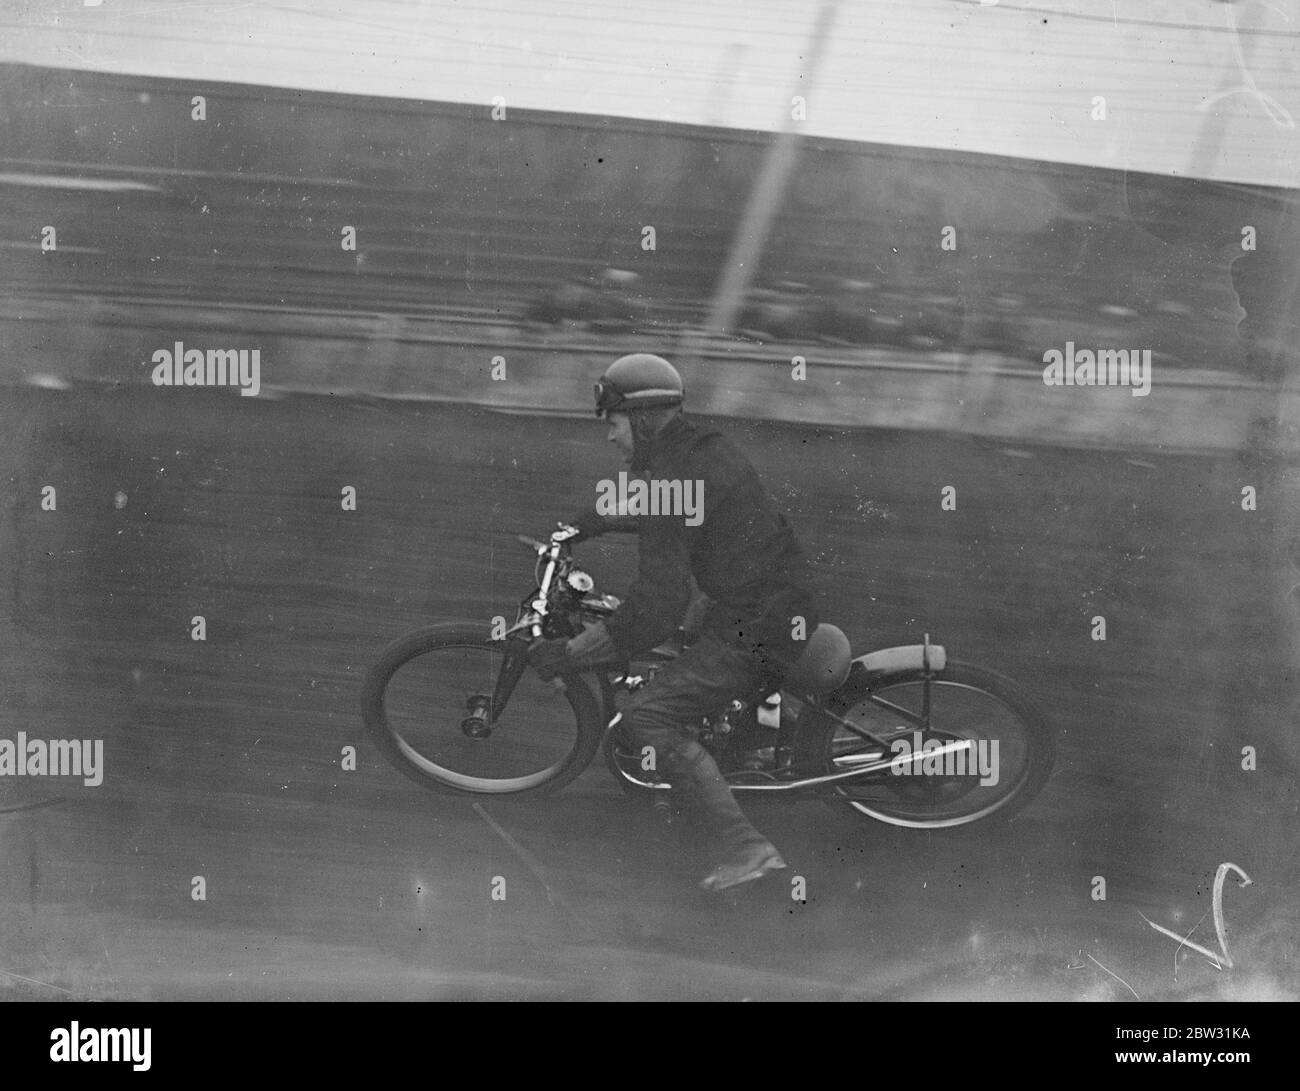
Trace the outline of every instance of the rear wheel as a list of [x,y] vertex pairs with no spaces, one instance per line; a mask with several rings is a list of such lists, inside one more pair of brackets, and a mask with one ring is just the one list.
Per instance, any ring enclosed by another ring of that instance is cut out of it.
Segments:
[[924,725],[925,677],[920,670],[849,683],[826,701],[827,710],[879,739],[884,746],[867,740],[808,705],[803,711],[797,761],[829,773],[847,770],[857,763],[892,761],[889,768],[830,786],[832,792],[864,815],[894,825],[919,828],[950,827],[990,818],[1007,819],[1026,805],[1045,785],[1055,760],[1055,735],[1041,710],[1022,688],[1001,674],[951,660],[945,668],[930,677],[928,726]]
[[487,715],[507,647],[506,642],[491,640],[484,625],[451,623],[435,625],[410,633],[389,645],[368,673],[362,690],[362,713],[365,724],[384,755],[405,775],[426,787],[455,794],[531,796],[552,792],[577,777],[588,766],[600,743],[602,725],[598,705],[588,685],[578,677],[569,678],[563,692],[542,681],[532,669],[525,669],[500,717],[489,726]]

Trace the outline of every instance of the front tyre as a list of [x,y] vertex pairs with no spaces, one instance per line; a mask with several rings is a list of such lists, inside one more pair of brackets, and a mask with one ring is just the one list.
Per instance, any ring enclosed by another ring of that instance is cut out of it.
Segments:
[[600,744],[603,727],[598,705],[588,685],[580,677],[570,677],[563,692],[542,681],[531,668],[524,671],[500,715],[485,732],[484,710],[490,706],[508,644],[491,638],[485,624],[445,623],[421,628],[391,643],[366,675],[361,694],[362,719],[379,749],[403,774],[427,788],[458,795],[508,795],[521,798],[549,793],[572,781],[588,766]]
[[[902,672],[875,679],[853,679],[826,700],[827,710],[879,738],[886,748],[868,741],[807,705],[801,717],[797,762],[829,773],[848,770],[856,763],[894,762],[889,768],[832,785],[830,790],[860,813],[892,825],[916,828],[943,828],[981,820],[1009,818],[1033,799],[1049,778],[1056,754],[1056,736],[1041,709],[1021,687],[1003,675],[951,659],[943,671],[934,672],[929,683],[929,727],[921,728],[926,683],[922,670]],[[926,749],[946,748],[949,752],[926,760]]]

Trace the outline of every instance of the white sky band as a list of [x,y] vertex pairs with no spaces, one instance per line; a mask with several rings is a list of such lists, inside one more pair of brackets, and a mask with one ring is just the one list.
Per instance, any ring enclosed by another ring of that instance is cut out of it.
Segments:
[[[1294,126],[1300,115],[1300,75],[1292,63],[1296,22],[1288,4],[1117,4],[1112,0],[1039,0],[1032,4],[841,0],[800,131],[808,135],[892,145],[912,145],[1287,187],[1300,175],[1300,146]],[[485,110],[496,95],[515,107],[757,131],[773,131],[790,118],[792,86],[809,78],[806,46],[819,5],[719,0],[704,6],[661,0],[626,10],[574,0],[542,5],[483,6],[440,0],[404,5],[338,0],[328,5],[285,6],[153,4],[147,19],[111,18],[112,4],[57,20],[47,14],[55,5],[28,5],[0,38],[0,60],[29,64],[474,104]],[[1093,120],[1093,98],[1107,99],[1107,120]]]

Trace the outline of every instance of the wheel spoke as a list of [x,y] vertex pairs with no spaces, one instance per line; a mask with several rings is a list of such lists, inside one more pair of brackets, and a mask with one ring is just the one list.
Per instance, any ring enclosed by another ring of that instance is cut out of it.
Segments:
[[896,758],[890,769],[835,786],[834,793],[868,816],[898,825],[924,827],[958,825],[977,820],[1009,806],[1029,785],[1036,792],[1049,770],[1053,746],[1048,729],[1026,699],[1007,700],[996,691],[999,683],[965,680],[1001,677],[969,667],[927,677],[920,672],[890,681],[838,706],[839,718],[825,727],[825,759],[837,770],[862,760],[872,747],[864,740],[874,737]]

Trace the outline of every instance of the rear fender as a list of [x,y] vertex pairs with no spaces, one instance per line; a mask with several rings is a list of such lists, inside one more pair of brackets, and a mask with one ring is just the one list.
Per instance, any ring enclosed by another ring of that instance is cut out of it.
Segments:
[[879,677],[925,669],[927,654],[930,669],[934,672],[942,671],[946,665],[946,651],[944,646],[935,644],[916,644],[891,647],[868,653],[853,660],[853,673],[865,672],[868,677]]

